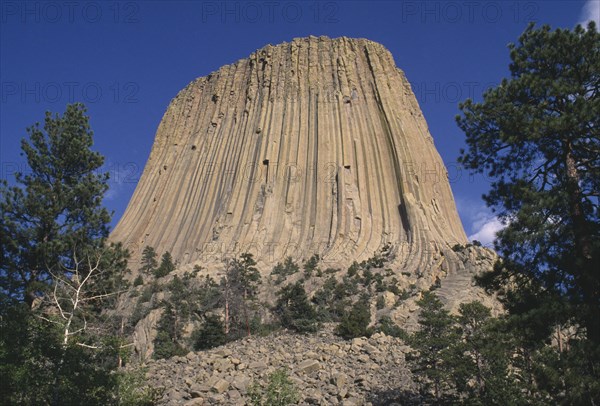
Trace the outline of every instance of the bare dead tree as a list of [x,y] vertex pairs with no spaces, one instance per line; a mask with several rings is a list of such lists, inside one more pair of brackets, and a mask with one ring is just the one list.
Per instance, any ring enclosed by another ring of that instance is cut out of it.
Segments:
[[[61,330],[63,347],[67,347],[75,337],[80,336],[90,328],[88,321],[89,308],[91,304],[100,300],[119,295],[127,291],[127,289],[115,291],[99,292],[95,287],[100,285],[101,280],[107,277],[110,270],[102,266],[102,257],[105,250],[95,250],[81,254],[74,249],[68,264],[61,263],[59,270],[47,269],[53,280],[53,288],[44,298],[43,305],[44,311],[37,316],[48,322],[58,325]],[[92,345],[77,340],[74,345],[95,349],[102,347],[96,344]]]

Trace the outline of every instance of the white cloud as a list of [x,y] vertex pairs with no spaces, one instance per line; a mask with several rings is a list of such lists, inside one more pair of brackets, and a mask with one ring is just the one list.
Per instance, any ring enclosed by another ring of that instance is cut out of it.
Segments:
[[580,15],[580,19],[579,23],[586,28],[588,21],[595,21],[597,26],[600,26],[600,0],[587,0],[583,7]]
[[493,246],[493,243],[496,237],[497,232],[503,229],[504,226],[497,217],[490,217],[485,220],[474,222],[472,228],[478,230],[472,234],[468,236],[469,240],[477,240],[481,242],[485,246]]
[[479,240],[484,246],[493,247],[493,242],[496,237],[496,233],[505,227],[500,221],[482,201],[476,201],[472,199],[456,197],[457,208],[464,222],[465,228],[467,232],[469,240]]

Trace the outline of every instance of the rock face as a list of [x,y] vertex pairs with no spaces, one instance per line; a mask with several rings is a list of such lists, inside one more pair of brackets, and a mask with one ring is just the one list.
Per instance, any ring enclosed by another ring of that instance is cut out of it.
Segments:
[[192,82],[173,99],[160,123],[150,157],[127,210],[112,234],[112,239],[122,241],[133,251],[133,259],[138,258],[144,246],[149,245],[161,252],[168,250],[181,265],[214,263],[243,252],[253,252],[263,270],[287,256],[304,259],[316,253],[333,266],[344,266],[370,257],[386,243],[390,243],[399,268],[410,271],[431,267],[436,253],[449,252],[454,244],[466,242],[466,237],[457,213],[445,169],[407,79],[384,46],[365,39],[309,37],[260,49],[248,57]]

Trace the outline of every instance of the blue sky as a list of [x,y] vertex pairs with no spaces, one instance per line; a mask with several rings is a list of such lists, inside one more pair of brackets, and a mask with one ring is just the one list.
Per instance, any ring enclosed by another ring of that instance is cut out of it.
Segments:
[[488,244],[499,226],[480,198],[489,185],[485,178],[471,176],[455,164],[464,139],[454,120],[460,101],[470,97],[478,99],[485,88],[495,84],[508,75],[508,43],[515,42],[529,21],[572,29],[577,23],[600,18],[600,0],[406,1],[211,1],[193,0],[181,1],[151,0],[127,1],[22,1],[0,0],[0,178],[9,178],[24,165],[19,146],[27,126],[42,120],[45,111],[63,112],[67,103],[81,101],[87,105],[95,135],[95,149],[106,156],[106,167],[113,179],[104,203],[114,212],[114,225],[124,211],[146,162],[158,124],[171,99],[192,80],[245,57],[260,47],[310,35],[362,37],[382,43],[391,51],[398,66],[404,70],[413,87],[438,148],[449,170],[451,184],[467,234]]

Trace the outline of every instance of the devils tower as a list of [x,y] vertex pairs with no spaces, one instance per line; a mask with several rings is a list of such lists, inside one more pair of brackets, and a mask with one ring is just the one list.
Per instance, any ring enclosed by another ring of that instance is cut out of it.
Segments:
[[399,268],[410,271],[453,267],[451,246],[468,241],[458,216],[445,169],[411,87],[388,50],[379,44],[365,39],[309,37],[259,49],[250,56],[193,81],[172,100],[158,128],[151,154],[127,209],[111,236],[133,248],[134,259],[147,244],[162,252],[169,250],[180,264],[205,264],[247,251],[254,253],[262,267],[270,266],[285,257],[306,258],[316,253],[334,265],[344,266],[369,257],[387,243]]

